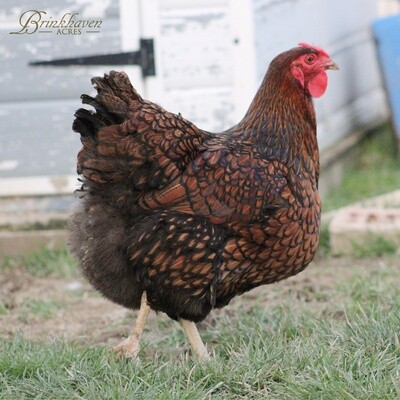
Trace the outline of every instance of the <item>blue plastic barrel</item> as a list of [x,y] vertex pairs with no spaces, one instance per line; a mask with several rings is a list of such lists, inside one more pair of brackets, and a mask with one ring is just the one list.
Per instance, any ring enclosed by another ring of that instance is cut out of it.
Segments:
[[386,87],[390,105],[393,125],[398,139],[400,140],[400,15],[391,16],[376,20],[373,24],[373,29],[377,45],[378,53],[381,67]]

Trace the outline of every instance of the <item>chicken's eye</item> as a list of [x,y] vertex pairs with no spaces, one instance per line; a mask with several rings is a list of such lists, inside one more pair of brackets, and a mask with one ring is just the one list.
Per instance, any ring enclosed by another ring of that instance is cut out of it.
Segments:
[[308,64],[312,64],[314,62],[315,58],[314,56],[310,55],[306,57],[306,61]]

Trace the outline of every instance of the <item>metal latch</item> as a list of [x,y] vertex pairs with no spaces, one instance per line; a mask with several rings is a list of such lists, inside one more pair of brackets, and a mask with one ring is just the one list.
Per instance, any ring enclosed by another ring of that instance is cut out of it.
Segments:
[[78,65],[82,66],[95,65],[139,65],[141,68],[143,77],[155,76],[154,39],[140,39],[140,49],[136,51],[119,53],[96,55],[60,59],[56,59],[44,61],[34,61],[29,63],[30,66],[67,66]]

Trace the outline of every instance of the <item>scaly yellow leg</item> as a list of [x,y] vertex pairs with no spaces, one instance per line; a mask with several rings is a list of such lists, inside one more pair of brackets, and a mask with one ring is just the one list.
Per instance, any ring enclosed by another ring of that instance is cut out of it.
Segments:
[[195,323],[184,319],[179,319],[179,323],[180,323],[191,345],[193,350],[197,355],[201,359],[205,360],[210,358],[206,348],[200,336]]
[[151,309],[147,302],[146,292],[143,293],[141,300],[141,304],[137,318],[134,326],[128,338],[123,341],[119,344],[113,348],[114,351],[123,356],[132,358],[137,356],[140,349],[140,339],[142,334],[149,314]]

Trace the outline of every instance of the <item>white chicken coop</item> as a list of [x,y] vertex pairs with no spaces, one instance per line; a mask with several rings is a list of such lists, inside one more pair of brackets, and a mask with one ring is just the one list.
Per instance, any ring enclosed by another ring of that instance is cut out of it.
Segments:
[[[76,186],[75,161],[80,139],[71,130],[74,110],[79,107],[80,93],[93,93],[89,78],[114,69],[122,69],[128,72],[134,85],[142,95],[174,112],[178,112],[204,129],[222,132],[242,117],[258,87],[272,58],[280,52],[295,46],[300,42],[308,42],[323,47],[341,67],[340,72],[330,74],[327,93],[316,101],[320,147],[324,151],[357,129],[377,123],[388,116],[371,30],[371,23],[379,14],[378,2],[374,0],[216,0],[72,0],[45,0],[40,2],[40,11],[46,13],[35,17],[42,26],[33,33],[34,25],[23,26],[22,13],[33,8],[29,0],[3,0],[0,15],[0,55],[2,59],[0,128],[0,196],[15,195],[70,193]],[[64,15],[73,13],[76,21],[102,21],[96,33],[81,24],[75,32],[60,31],[48,21],[60,22]],[[76,65],[78,57],[108,55],[98,66],[84,60]],[[121,62],[121,54],[130,52],[139,66]],[[40,60],[50,61],[49,65],[32,66],[28,64]],[[54,60],[66,59],[72,62],[56,67]]]

